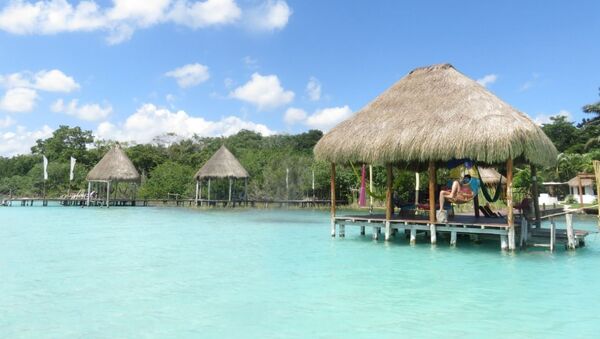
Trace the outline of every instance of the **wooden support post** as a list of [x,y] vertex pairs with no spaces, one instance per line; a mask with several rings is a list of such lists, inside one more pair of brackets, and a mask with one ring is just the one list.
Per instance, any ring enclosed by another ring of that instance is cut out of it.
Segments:
[[244,198],[245,204],[247,207],[248,203],[248,193],[247,195],[248,189],[248,179],[246,176],[244,184]]
[[537,169],[535,165],[531,164],[530,166],[532,183],[531,191],[535,216],[535,222],[536,228],[540,228],[541,226],[541,214],[539,204],[539,196],[537,178]]
[[507,235],[502,235],[500,236],[501,244],[501,249],[504,251],[508,249],[508,239]]
[[370,204],[369,213],[372,214],[373,212],[373,197],[371,194],[372,194],[373,190],[373,170],[372,165],[369,165],[369,190],[371,193],[369,196],[370,198]]
[[200,204],[198,205],[202,206],[202,181],[200,180],[198,180],[199,187],[198,192],[198,200],[197,205]]
[[581,177],[578,173],[578,189],[580,205],[579,207],[582,208],[584,203],[583,198],[583,190]]
[[473,199],[474,213],[476,218],[478,218],[480,217],[479,204],[479,199],[478,195],[475,195]]
[[86,206],[90,207],[91,191],[91,183],[92,182],[88,181],[88,185],[87,198]]
[[336,171],[335,164],[331,162],[331,172],[330,187],[331,215],[331,236],[335,238],[335,230],[336,226],[335,226],[336,204],[336,192],[335,185]]
[[196,179],[196,185],[195,200],[196,206],[198,205],[199,195],[199,181],[200,180]]
[[551,218],[550,237],[550,251],[553,252],[555,247],[556,227],[555,223],[553,218]]
[[412,245],[416,244],[416,240],[417,230],[415,228],[411,228],[410,231],[410,244]]
[[360,235],[364,236],[365,234],[365,226],[363,225],[364,226],[360,226]]
[[228,201],[231,202],[232,198],[232,187],[233,179],[231,178],[229,178],[229,190]]
[[508,210],[507,214],[508,232],[508,245],[510,251],[515,250],[515,233],[514,220],[513,197],[513,162],[512,158],[509,158],[506,164],[507,170],[507,206]]
[[211,180],[212,179],[208,178],[208,185],[207,189],[208,189],[207,196],[209,203],[208,201],[208,206],[210,206],[211,192]]
[[451,231],[450,246],[456,246],[457,240],[457,232],[455,231]]
[[436,178],[436,174],[435,163],[431,160],[428,167],[429,183],[429,220],[432,224],[436,222],[436,201],[435,192]]
[[340,224],[339,227],[339,237],[341,237],[341,238],[345,237],[345,224]]
[[434,245],[437,243],[437,238],[436,225],[437,224],[433,223],[429,225],[430,229],[430,234],[431,244]]
[[394,207],[393,206],[392,196],[393,174],[393,168],[391,164],[387,164],[387,172],[386,195],[386,211],[385,234],[385,240],[388,241],[391,237],[391,225],[390,221],[392,217]]
[[420,176],[419,172],[415,172],[415,200],[414,202],[416,207],[419,203],[419,199],[420,183]]
[[379,230],[379,228],[375,226],[373,226],[372,229],[372,239],[374,240],[378,240]]
[[567,243],[567,247],[569,250],[573,250],[577,248],[577,243],[575,237],[573,226],[573,215],[571,214],[566,214],[565,217],[566,217],[567,237],[568,241]]
[[110,202],[110,181],[107,181],[107,189],[106,202],[106,206],[108,209]]
[[520,248],[524,249],[527,245],[528,237],[528,223],[527,219],[523,215],[521,218],[521,229],[520,244]]

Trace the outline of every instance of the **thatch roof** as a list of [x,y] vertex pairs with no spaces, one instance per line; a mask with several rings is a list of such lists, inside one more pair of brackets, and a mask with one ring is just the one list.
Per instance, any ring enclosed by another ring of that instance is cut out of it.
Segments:
[[506,182],[506,177],[505,177],[499,173],[496,169],[487,167],[479,167],[478,170],[480,177],[485,184],[493,186],[498,184],[498,183],[500,179],[504,185]]
[[245,168],[241,165],[234,155],[223,145],[199,170],[194,177],[195,179],[210,178],[248,178],[249,175]]
[[110,181],[133,182],[138,182],[140,179],[140,175],[131,161],[119,145],[116,145],[107,152],[104,156],[88,174],[85,180],[92,181]]
[[574,177],[567,182],[570,187],[578,187],[579,185],[580,176],[581,178],[581,185],[584,186],[592,186],[594,181],[594,177],[593,173],[588,175],[579,175]]
[[526,160],[534,164],[546,166],[555,163],[557,152],[551,141],[529,117],[508,105],[475,81],[465,76],[448,63],[415,69],[353,116],[339,124],[323,136],[314,149],[316,158],[336,163],[358,162],[367,163],[426,163],[430,161],[442,162],[452,159],[468,158],[487,164],[504,163],[508,158]]

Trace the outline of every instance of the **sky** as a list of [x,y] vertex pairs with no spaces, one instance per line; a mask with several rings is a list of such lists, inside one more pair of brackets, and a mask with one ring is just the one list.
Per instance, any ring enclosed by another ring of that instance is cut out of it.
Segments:
[[168,132],[182,136],[228,136],[246,128],[267,135],[282,133],[299,133],[313,128],[326,131],[359,110],[414,68],[439,63],[449,63],[540,124],[549,121],[550,116],[563,115],[578,123],[585,115],[580,107],[599,100],[600,74],[600,36],[600,1],[443,1],[201,0],[96,0],[78,1],[56,0],[0,0],[0,157],[28,153],[36,139],[49,137],[60,125],[79,126],[92,131],[97,138],[143,143]]

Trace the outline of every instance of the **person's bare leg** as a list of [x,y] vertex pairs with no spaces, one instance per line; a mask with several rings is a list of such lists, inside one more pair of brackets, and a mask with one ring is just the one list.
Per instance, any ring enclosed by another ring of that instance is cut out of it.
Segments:
[[456,197],[458,193],[460,188],[460,184],[459,182],[455,180],[453,183],[451,192],[450,196],[451,198],[455,198]]
[[439,211],[442,211],[445,203],[446,198],[455,198],[457,195],[460,188],[460,185],[458,181],[454,181],[452,185],[452,188],[450,192],[444,191],[440,191],[439,199],[440,205]]

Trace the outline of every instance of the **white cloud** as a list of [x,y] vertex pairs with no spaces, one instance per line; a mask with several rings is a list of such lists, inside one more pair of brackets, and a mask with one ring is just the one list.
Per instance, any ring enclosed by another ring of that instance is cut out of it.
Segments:
[[34,3],[26,2],[18,0],[12,0],[0,13],[0,29],[15,34],[53,34],[61,32],[89,31],[98,29],[106,25],[106,20],[98,6],[94,1],[81,1],[77,6],[73,6],[65,0],[56,0],[38,1]]
[[481,85],[485,87],[487,87],[492,84],[495,83],[498,77],[496,74],[488,74],[481,78],[476,81]]
[[285,113],[284,118],[285,123],[289,125],[293,125],[297,123],[305,121],[307,117],[307,113],[303,110],[298,108],[296,108],[291,107],[287,109]]
[[308,96],[311,101],[317,101],[320,99],[321,95],[321,84],[317,78],[313,77],[311,77],[308,82],[306,87],[306,91]]
[[241,15],[241,10],[233,0],[212,0],[192,2],[184,0],[176,1],[171,11],[168,16],[173,22],[195,29],[215,25],[221,25],[233,23],[238,20]]
[[38,130],[30,131],[26,128],[22,126],[17,126],[16,130],[2,133],[0,131],[0,155],[9,157],[20,154],[25,154],[30,152],[30,148],[34,145],[36,140],[50,137],[53,131],[49,126],[45,125]]
[[[244,13],[235,0],[207,0],[201,1],[179,0],[112,0],[112,6],[101,6],[102,2],[95,0],[84,0],[72,5],[68,0],[42,0],[31,2],[20,0],[10,0],[0,11],[0,29],[13,34],[25,35],[30,34],[47,35],[68,32],[83,32],[100,31],[108,33],[106,39],[109,44],[117,44],[130,39],[136,30],[150,27],[159,24],[172,23],[194,29],[233,24],[239,21]],[[249,19],[257,30],[275,30],[284,28],[292,12],[286,2],[281,0],[275,1],[268,0],[257,8],[248,10]]]
[[8,90],[0,100],[0,110],[11,112],[28,112],[32,110],[35,106],[38,96],[36,91],[32,89],[20,87],[16,87]]
[[561,110],[557,113],[553,114],[548,114],[540,113],[535,116],[534,121],[536,124],[540,125],[552,122],[550,118],[552,117],[559,116],[563,116],[567,118],[567,121],[573,121],[571,112],[567,111],[569,110]]
[[313,114],[307,117],[305,124],[312,128],[321,130],[326,131],[333,127],[342,121],[348,118],[353,114],[351,110],[348,105],[341,107],[334,107],[322,109],[317,111]]
[[171,77],[175,79],[180,87],[185,88],[191,87],[199,84],[208,80],[210,76],[209,71],[207,66],[197,63],[192,64],[188,64],[181,67],[165,73],[166,76]]
[[164,12],[169,6],[172,0],[113,0],[114,6],[105,14],[109,22],[132,21],[136,23],[141,27],[146,27],[161,21],[164,20]]
[[225,136],[237,133],[243,129],[253,130],[264,135],[270,135],[275,133],[265,125],[243,120],[238,117],[230,116],[217,121],[212,121],[199,117],[191,116],[184,111],[173,111],[163,108],[159,108],[152,104],[144,104],[133,114],[126,119],[124,123],[117,125],[107,122],[100,123],[95,133],[99,138],[106,139],[112,139],[122,141],[134,141],[140,143],[149,142],[156,137],[169,133],[174,133],[179,136],[186,137],[190,137],[196,134],[203,136]]
[[267,31],[282,29],[286,26],[292,13],[291,9],[285,1],[281,0],[268,0],[260,6],[250,11],[249,18],[249,23],[252,29]]
[[89,121],[93,121],[104,120],[111,114],[113,110],[111,106],[106,104],[103,107],[98,104],[85,104],[80,106],[78,103],[78,100],[71,100],[66,106],[61,98],[51,105],[51,111],[59,113],[65,113],[69,115],[74,116],[82,120]]
[[51,92],[63,92],[67,93],[80,88],[80,86],[74,79],[74,78],[65,74],[56,68],[51,70],[42,70],[34,74],[28,71],[19,72],[5,75],[0,75],[0,85],[6,88],[14,88],[18,87],[27,88]]
[[293,108],[289,108],[284,115],[284,121],[289,125],[301,123],[313,129],[319,129],[323,131],[326,131],[333,127],[342,121],[348,118],[352,115],[352,111],[348,105],[340,107],[332,107],[318,110],[309,116],[303,109]]
[[52,92],[65,92],[67,93],[80,88],[79,84],[71,77],[66,75],[62,71],[55,69],[48,71],[43,70],[39,72],[35,75],[35,82],[33,85],[34,88],[45,91]]
[[264,76],[257,73],[253,73],[250,81],[231,92],[229,96],[234,98],[254,104],[261,110],[275,108],[290,103],[293,99],[295,95],[293,91],[287,91],[283,89],[277,76],[275,75],[268,75]]
[[0,119],[0,129],[7,128],[15,124],[17,122],[9,116],[4,117],[6,118]]

